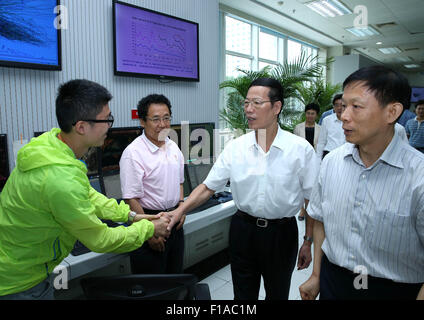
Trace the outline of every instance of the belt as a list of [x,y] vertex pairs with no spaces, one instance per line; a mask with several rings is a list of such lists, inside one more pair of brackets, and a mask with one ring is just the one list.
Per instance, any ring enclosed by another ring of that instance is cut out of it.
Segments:
[[272,225],[281,225],[288,222],[294,218],[295,217],[276,219],[268,219],[256,217],[252,216],[245,212],[238,210],[235,214],[241,217],[247,221],[252,223],[259,227],[266,228],[269,224]]
[[143,208],[144,213],[147,214],[151,215],[155,215],[161,212],[167,212],[175,210],[178,206],[177,204],[176,206],[168,209],[160,210],[155,210]]

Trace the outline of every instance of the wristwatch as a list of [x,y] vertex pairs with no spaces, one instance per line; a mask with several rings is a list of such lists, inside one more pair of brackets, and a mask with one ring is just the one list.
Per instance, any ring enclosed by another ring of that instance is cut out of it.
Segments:
[[136,215],[136,212],[132,211],[129,212],[129,216],[128,220],[129,224],[132,224]]
[[313,238],[305,235],[303,238],[305,241],[310,241],[312,243],[313,242]]

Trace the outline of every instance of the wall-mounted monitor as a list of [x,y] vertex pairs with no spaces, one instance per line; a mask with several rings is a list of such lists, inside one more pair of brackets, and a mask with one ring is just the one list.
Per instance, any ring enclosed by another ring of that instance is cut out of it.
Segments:
[[57,22],[57,8],[60,4],[60,0],[0,0],[0,66],[24,68],[48,70],[61,70],[61,36],[60,29]]
[[115,75],[124,76],[149,77],[164,79],[191,81],[199,81],[199,27],[198,23],[186,20],[159,12],[113,0],[114,70]]
[[424,100],[424,87],[412,87],[411,100],[412,103],[418,102],[420,100]]
[[7,135],[5,134],[0,134],[0,191],[2,190],[9,176],[9,161],[8,156],[7,139]]

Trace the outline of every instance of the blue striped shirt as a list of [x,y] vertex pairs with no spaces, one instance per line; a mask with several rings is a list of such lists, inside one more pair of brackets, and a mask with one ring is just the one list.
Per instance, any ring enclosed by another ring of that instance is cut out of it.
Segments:
[[424,283],[424,156],[395,134],[391,142],[378,160],[367,169],[359,156],[359,151],[353,144],[347,143],[329,153],[323,160],[318,181],[312,193],[308,211],[311,217],[324,223],[325,239],[321,248],[332,263],[353,271],[356,266],[365,266],[369,275],[406,283]]
[[410,145],[414,147],[415,148],[424,148],[424,121],[419,122],[416,117],[415,119],[410,119],[406,124],[405,128],[407,135],[409,135],[410,136],[409,141]]

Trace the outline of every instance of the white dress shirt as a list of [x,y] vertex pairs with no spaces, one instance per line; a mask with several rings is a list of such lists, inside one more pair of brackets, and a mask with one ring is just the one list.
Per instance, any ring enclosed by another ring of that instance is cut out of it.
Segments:
[[319,136],[317,148],[317,152],[319,159],[322,159],[323,151],[332,151],[346,142],[344,132],[342,128],[343,122],[337,118],[336,112],[324,118],[321,127],[321,131]]
[[267,154],[258,144],[253,131],[242,136],[230,142],[221,153],[206,179],[203,183],[211,190],[220,190],[230,179],[233,198],[238,209],[256,217],[271,219],[276,219],[295,216],[302,207],[304,200],[309,198],[319,171],[319,161],[313,148],[306,140],[278,128],[278,132]]
[[314,188],[307,211],[312,218],[323,222],[325,233],[322,249],[331,262],[352,271],[358,266],[365,266],[369,275],[406,283],[424,283],[424,180],[422,174],[424,170],[424,156],[401,139],[400,135],[395,134],[391,142],[379,159],[370,167],[366,169],[359,155],[358,149],[352,144],[345,144],[325,157],[322,163],[317,185]]

